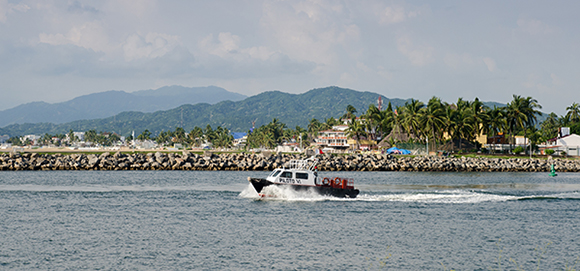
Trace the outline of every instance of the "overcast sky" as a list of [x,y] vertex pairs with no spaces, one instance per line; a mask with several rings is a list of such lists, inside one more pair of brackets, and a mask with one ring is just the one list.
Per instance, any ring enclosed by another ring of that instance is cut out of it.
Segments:
[[580,102],[580,55],[580,1],[326,1],[322,0],[302,1],[162,1],[148,0],[140,1],[120,0],[102,1],[0,0],[0,111],[31,101],[61,102],[85,94],[110,90],[134,91],[172,85],[192,87],[214,85],[249,96],[271,90],[293,93],[302,93],[314,88],[336,86],[379,93],[391,98],[415,98],[426,102],[432,95],[452,103],[460,97],[471,100],[477,97],[484,101],[509,102],[514,94],[536,98],[543,107],[542,111],[565,114],[565,108],[574,102]]

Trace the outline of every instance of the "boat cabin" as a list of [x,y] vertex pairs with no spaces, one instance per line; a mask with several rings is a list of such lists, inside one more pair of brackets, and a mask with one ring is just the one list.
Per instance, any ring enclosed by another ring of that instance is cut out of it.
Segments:
[[287,184],[306,185],[313,186],[317,185],[318,173],[314,171],[293,169],[288,169],[282,168],[280,169],[275,169],[267,178],[268,181],[275,183]]

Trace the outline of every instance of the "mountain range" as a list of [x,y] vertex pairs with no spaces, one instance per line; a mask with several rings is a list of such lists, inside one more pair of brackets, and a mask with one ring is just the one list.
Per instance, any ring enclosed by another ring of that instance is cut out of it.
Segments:
[[[275,118],[291,127],[299,126],[306,128],[312,117],[324,122],[324,118],[338,117],[344,114],[347,106],[352,105],[361,113],[366,111],[370,104],[376,104],[380,95],[386,108],[387,103],[391,102],[393,107],[402,106],[408,100],[398,99],[389,99],[381,95],[370,92],[363,92],[337,87],[327,87],[312,90],[301,94],[291,94],[278,91],[269,91],[237,101],[222,101],[214,104],[204,103],[189,104],[184,100],[181,106],[167,110],[161,110],[149,113],[145,112],[127,111],[109,117],[74,121],[63,123],[48,122],[38,123],[12,124],[0,129],[0,135],[7,134],[11,136],[30,134],[48,134],[66,133],[71,130],[78,131],[86,131],[92,129],[99,131],[115,132],[122,135],[129,135],[134,131],[138,134],[147,129],[155,135],[162,131],[173,130],[178,127],[182,127],[188,132],[196,126],[204,128],[209,124],[214,128],[221,126],[235,132],[245,132],[252,128],[252,121],[257,127],[268,123]],[[117,105],[122,108],[128,108],[122,104]]]
[[59,103],[34,102],[20,105],[10,109],[0,111],[0,128],[11,124],[38,123],[46,122],[60,124],[78,120],[103,118],[110,117],[125,111],[152,112],[171,109],[186,104],[194,104],[203,103],[214,104],[225,100],[238,101],[248,98],[241,94],[230,92],[222,88],[214,86],[189,88],[181,86],[168,86],[157,89],[143,90],[129,93],[115,90],[80,96],[68,101]]

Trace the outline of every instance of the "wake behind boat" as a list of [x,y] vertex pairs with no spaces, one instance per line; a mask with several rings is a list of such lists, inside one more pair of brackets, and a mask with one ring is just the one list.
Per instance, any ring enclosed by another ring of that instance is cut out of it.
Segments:
[[266,179],[260,178],[254,178],[248,177],[248,180],[252,185],[258,194],[262,197],[269,196],[263,193],[264,188],[272,185],[289,187],[297,191],[306,190],[311,190],[316,192],[321,195],[326,196],[343,197],[354,198],[359,194],[359,190],[354,188],[354,183],[352,179],[341,178],[337,177],[333,178],[319,178],[317,169],[318,159],[314,157],[302,160],[291,160],[288,165],[288,168],[285,167],[274,169]]

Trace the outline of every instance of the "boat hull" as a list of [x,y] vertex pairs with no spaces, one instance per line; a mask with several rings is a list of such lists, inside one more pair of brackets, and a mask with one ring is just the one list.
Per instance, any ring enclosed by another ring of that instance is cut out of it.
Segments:
[[309,190],[314,191],[321,195],[326,196],[330,196],[344,198],[355,198],[359,194],[359,190],[354,188],[350,189],[335,188],[328,186],[310,186],[300,185],[280,184],[274,183],[262,178],[250,178],[249,176],[248,180],[252,185],[258,194],[261,194],[263,188],[272,185],[280,186],[289,187],[297,191],[304,191]]

